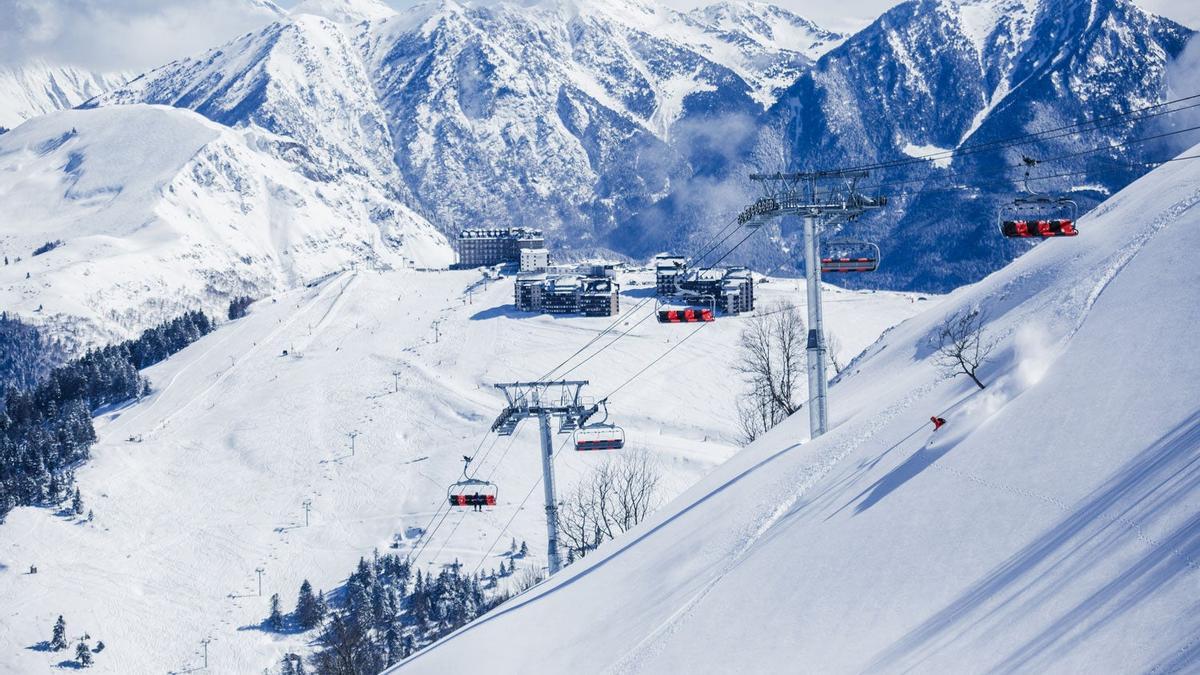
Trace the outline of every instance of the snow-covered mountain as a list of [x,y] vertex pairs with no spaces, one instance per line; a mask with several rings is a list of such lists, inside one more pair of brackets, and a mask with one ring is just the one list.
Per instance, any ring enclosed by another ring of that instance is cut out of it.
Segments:
[[[187,310],[200,308],[220,317],[233,296],[258,297],[317,279],[357,263],[382,266],[443,265],[453,259],[447,241],[424,220],[375,187],[367,176],[344,175],[330,182],[276,156],[296,143],[253,126],[233,130],[186,110],[159,106],[133,105],[58,112],[31,120],[0,137],[0,200],[5,215],[0,247],[9,263],[0,268],[0,305],[7,311],[66,333],[74,347],[124,339]],[[32,252],[50,242],[60,242],[37,256]]]
[[[856,359],[830,390],[831,432],[808,443],[807,415],[795,415],[711,474],[655,516],[558,575],[399,665],[397,673],[446,673],[477,667],[481,654],[494,672],[730,673],[861,672],[1195,672],[1200,665],[1197,579],[1200,574],[1200,368],[1195,333],[1200,321],[1200,273],[1188,258],[1200,245],[1200,161],[1165,165],[1120,192],[1080,221],[1080,237],[1048,242],[980,282],[958,290],[937,307],[894,328]],[[994,356],[980,371],[987,388],[941,374],[933,362],[937,331],[946,313],[982,311],[985,339],[997,341]],[[949,420],[936,433],[930,415]]]
[[132,77],[132,73],[103,73],[90,71],[75,67],[52,65],[43,61],[32,61],[25,64],[0,68],[0,129],[12,129],[27,119],[77,105],[101,93],[119,86]]
[[372,0],[315,0],[293,9],[293,17],[198,57],[167,65],[88,105],[146,102],[187,107],[226,125],[253,124],[296,141],[295,160],[302,166],[314,164],[332,176],[359,168],[412,205],[432,215],[444,231],[471,224],[531,224],[548,228],[562,247],[585,249],[609,246],[608,235],[618,223],[667,193],[673,181],[692,174],[691,144],[708,133],[708,120],[757,114],[815,58],[841,38],[772,6],[751,3],[725,4],[686,14],[642,0],[551,0],[523,5],[504,2],[469,5],[442,0],[396,12]]
[[226,126],[257,127],[285,138],[272,151],[315,179],[332,184],[344,176],[368,177],[382,189],[395,189],[397,182],[391,140],[361,58],[338,23],[321,16],[302,14],[286,21],[276,22],[201,57],[185,59],[154,70],[113,91],[85,104],[90,107],[135,103],[161,104],[191,109]]
[[[841,166],[953,148],[1125,112],[1165,97],[1165,66],[1192,32],[1142,11],[1125,0],[1098,0],[1061,7],[1047,0],[911,0],[846,40],[763,3],[723,3],[684,14],[644,0],[553,0],[468,4],[439,0],[398,12],[374,0],[311,0],[286,18],[200,56],[167,64],[85,104],[94,108],[147,102],[186,108],[255,137],[254,148],[328,191],[365,190],[376,220],[412,209],[446,233],[471,225],[536,225],[548,229],[552,246],[579,251],[609,250],[640,257],[668,248],[688,250],[754,196],[743,175],[752,168]],[[994,204],[1012,191],[1010,165],[1024,152],[1049,159],[1135,138],[1149,125],[1114,125],[1040,145],[967,155],[943,166],[919,165],[882,173],[877,179],[910,181],[890,192],[891,206],[862,221],[855,233],[880,241],[887,261],[880,273],[856,283],[946,289],[979,277],[1027,249],[1027,244],[998,242],[991,231]],[[1045,166],[1045,172],[1081,171],[1074,180],[1038,184],[1045,188],[1082,187],[1077,197],[1087,207],[1143,170],[1127,162],[1155,147],[1138,144]],[[739,254],[760,269],[795,270],[795,233],[786,229],[752,240]],[[949,183],[970,185],[960,192],[920,191]]]
[[774,5],[748,0],[720,2],[692,10],[689,15],[702,31],[712,37],[707,40],[700,39],[696,42],[705,46],[717,61],[735,68],[747,79],[761,82],[755,94],[766,105],[773,103],[780,91],[788,87],[815,60],[844,40],[845,36],[831,32],[802,17]]

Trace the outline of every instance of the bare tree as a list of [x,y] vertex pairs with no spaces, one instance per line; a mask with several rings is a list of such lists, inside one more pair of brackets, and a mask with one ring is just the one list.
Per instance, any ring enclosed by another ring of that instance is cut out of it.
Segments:
[[935,362],[945,374],[952,376],[965,374],[982,390],[986,386],[977,375],[977,371],[988,358],[996,346],[996,342],[986,336],[984,329],[987,317],[981,310],[973,309],[957,312],[944,318],[937,335],[938,347]]
[[774,407],[769,397],[764,395],[760,392],[752,392],[751,394],[739,399],[735,402],[738,418],[739,444],[746,446],[750,444],[767,431],[777,422]]
[[827,344],[827,355],[831,365],[835,372],[835,375],[839,375],[842,371],[842,365],[839,360],[837,355],[841,348],[840,341],[836,334],[828,333],[826,342]]
[[618,459],[609,459],[602,464],[586,479],[578,484],[561,505],[559,512],[559,525],[560,535],[570,559],[582,557],[606,541],[615,537],[645,519],[658,505],[658,488],[661,481],[661,472],[657,463],[647,452],[639,450],[625,453]]
[[515,593],[520,594],[532,588],[547,578],[545,570],[539,567],[524,567],[515,580]]
[[737,369],[746,379],[751,391],[738,404],[739,428],[742,442],[747,444],[800,408],[801,404],[796,397],[796,387],[804,376],[806,339],[805,324],[796,305],[779,301],[767,311],[750,319],[740,337],[740,351]]

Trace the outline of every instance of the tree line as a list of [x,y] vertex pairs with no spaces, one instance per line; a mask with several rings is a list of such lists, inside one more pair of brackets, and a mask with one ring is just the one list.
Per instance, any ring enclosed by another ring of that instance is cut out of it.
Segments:
[[[500,579],[516,572],[515,562],[497,572],[467,574],[456,564],[447,566],[436,574],[413,570],[410,560],[399,555],[374,553],[371,560],[361,558],[342,589],[327,598],[321,590],[315,593],[306,579],[300,587],[294,611],[286,615],[281,612],[278,595],[271,596],[269,613],[263,628],[274,631],[318,629],[317,650],[307,659],[295,653],[285,654],[279,671],[285,675],[343,675],[374,674],[410,655],[417,649],[464,625],[507,599],[509,594],[500,588]],[[518,554],[514,543],[513,556]]]
[[49,369],[39,349],[52,344],[35,329],[5,315],[0,322],[0,346],[14,345],[21,351],[5,359],[12,363],[0,372],[4,389],[0,403],[0,521],[15,506],[55,504],[71,496],[74,480],[73,467],[87,459],[96,438],[91,414],[105,406],[137,398],[149,392],[149,383],[139,372],[189,345],[213,329],[213,323],[203,312],[193,311],[149,329],[135,339],[89,351],[81,357]]

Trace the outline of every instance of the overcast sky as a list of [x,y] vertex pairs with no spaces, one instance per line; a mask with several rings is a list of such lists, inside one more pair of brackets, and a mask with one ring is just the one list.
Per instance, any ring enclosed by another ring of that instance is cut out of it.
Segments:
[[[273,15],[255,0],[0,0],[0,65],[17,65],[36,59],[82,66],[101,71],[122,70],[142,71],[180,57],[199,53],[270,21]],[[778,4],[834,30],[849,32],[864,26],[897,1],[893,0],[776,0]],[[1145,7],[1193,27],[1200,27],[1200,0],[1136,0]],[[674,7],[685,8],[707,3],[699,0],[664,0]],[[413,0],[387,0],[398,7]],[[280,0],[282,6],[294,5],[296,0]]]

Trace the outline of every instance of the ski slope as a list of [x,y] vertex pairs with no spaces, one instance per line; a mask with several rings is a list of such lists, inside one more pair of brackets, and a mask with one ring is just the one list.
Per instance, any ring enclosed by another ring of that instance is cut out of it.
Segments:
[[[513,311],[511,278],[482,284],[479,272],[345,271],[315,287],[288,291],[255,302],[248,317],[228,324],[147,372],[155,391],[142,401],[97,418],[99,442],[77,476],[92,523],[39,508],[17,508],[0,527],[0,673],[44,672],[71,655],[37,650],[59,614],[65,615],[69,639],[86,632],[107,645],[92,670],[101,673],[183,672],[201,666],[201,640],[208,638],[209,672],[254,674],[275,666],[286,651],[305,651],[312,634],[277,635],[260,630],[270,594],[278,592],[290,612],[301,580],[332,591],[371,549],[410,551],[461,469],[460,456],[478,450],[479,474],[499,484],[500,504],[493,512],[450,515],[417,560],[428,572],[457,559],[467,566],[497,567],[512,537],[528,542],[532,555],[522,565],[545,565],[545,536],[535,424],[526,421],[513,437],[500,439],[486,433],[503,400],[492,383],[540,376],[611,322],[608,318],[534,316]],[[727,318],[706,326],[611,399],[611,413],[627,430],[630,449],[646,448],[663,464],[665,499],[675,495],[736,453],[732,400],[741,387],[731,365],[743,318]],[[630,377],[697,328],[640,320],[654,310],[653,300],[637,308],[654,286],[650,273],[624,275],[622,339],[569,375],[591,380],[589,395],[602,395]],[[936,303],[905,294],[829,290],[828,323],[841,340],[844,360],[873,342],[883,330]],[[556,462],[560,489],[566,491],[603,456],[565,451]],[[803,301],[802,284],[775,279],[758,287],[761,308],[785,297]],[[497,536],[525,495],[537,487],[508,532]],[[255,569],[264,568],[260,598]],[[312,500],[307,527],[302,503]],[[352,454],[348,433],[359,431]]]
[[[831,433],[807,444],[806,415],[795,416],[714,471],[645,523],[559,575],[398,666],[399,673],[458,673],[486,665],[488,672],[639,673],[1059,672],[1063,673],[1198,672],[1200,665],[1200,398],[1200,272],[1192,260],[1200,239],[1200,164],[1184,162],[1162,166],[1080,220],[1081,237],[1047,242],[979,283],[957,290],[940,305],[884,334],[831,390]],[[930,361],[932,336],[944,313],[976,306],[988,314],[987,332],[1001,342],[993,360],[980,374],[991,385],[981,392],[964,378],[942,378]],[[935,413],[949,420],[935,435],[928,420]]]

